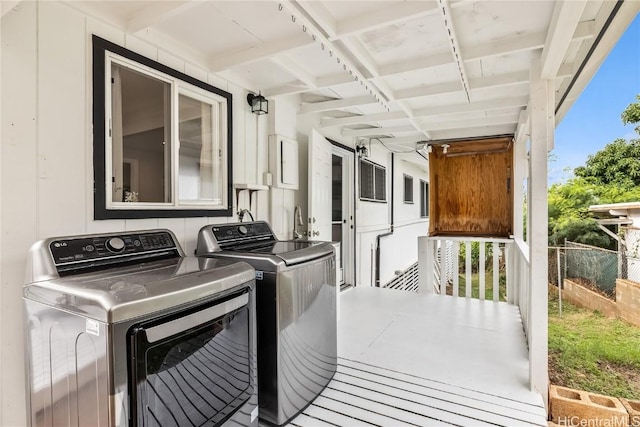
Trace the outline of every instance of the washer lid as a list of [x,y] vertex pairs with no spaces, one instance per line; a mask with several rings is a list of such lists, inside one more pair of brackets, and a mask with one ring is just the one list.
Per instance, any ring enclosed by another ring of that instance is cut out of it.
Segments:
[[121,267],[97,272],[81,274],[28,284],[23,289],[24,299],[35,301],[86,317],[107,323],[115,323],[147,315],[176,307],[190,305],[247,283],[255,279],[255,270],[246,263],[223,260],[200,260],[194,257],[168,259]]
[[283,264],[290,266],[306,262],[332,254],[335,250],[330,242],[323,242],[292,240],[277,240],[267,223],[263,221],[216,225],[208,225],[201,228],[198,235],[198,241],[196,253],[199,256],[224,255],[237,259],[246,260],[250,262],[269,260],[271,264]]
[[309,242],[287,241],[277,241],[269,248],[257,249],[250,252],[255,253],[268,253],[277,256],[284,261],[287,266],[290,266],[313,260],[333,253],[334,249],[331,244],[324,242]]

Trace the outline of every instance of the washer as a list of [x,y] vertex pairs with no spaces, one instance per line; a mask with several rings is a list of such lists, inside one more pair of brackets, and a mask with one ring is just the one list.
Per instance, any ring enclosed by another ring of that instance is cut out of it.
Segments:
[[265,221],[255,222],[205,226],[199,231],[196,255],[213,259],[224,259],[248,262],[256,269],[256,292],[258,328],[258,360],[259,412],[261,420],[271,424],[282,425],[295,416],[317,397],[333,377],[337,364],[336,269],[334,246],[329,242],[279,241]]
[[258,425],[254,281],[255,270],[247,264],[222,260],[209,262],[185,256],[174,235],[168,230],[147,231],[52,238],[36,243],[29,251],[27,277],[23,292],[26,319],[27,389],[28,420],[31,426],[59,425],[110,426]]

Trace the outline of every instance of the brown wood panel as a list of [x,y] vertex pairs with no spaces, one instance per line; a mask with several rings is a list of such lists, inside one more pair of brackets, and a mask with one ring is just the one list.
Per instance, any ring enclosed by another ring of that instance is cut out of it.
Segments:
[[508,237],[512,232],[513,213],[512,190],[512,140],[503,138],[499,142],[495,138],[487,141],[486,146],[479,141],[452,143],[444,154],[442,145],[435,145],[429,157],[431,189],[430,196],[430,205],[432,209],[430,216],[430,235],[452,235]]

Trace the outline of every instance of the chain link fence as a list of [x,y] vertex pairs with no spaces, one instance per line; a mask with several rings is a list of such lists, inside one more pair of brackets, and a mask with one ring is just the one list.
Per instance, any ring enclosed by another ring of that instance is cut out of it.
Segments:
[[640,283],[640,229],[633,227],[622,227],[622,231],[624,232],[626,247],[625,256],[626,254],[626,262],[623,263],[623,278],[635,281]]
[[[618,252],[579,243],[566,241],[564,247],[549,248],[549,282],[553,284],[561,283],[565,279],[571,279],[583,285],[606,295],[611,298],[615,296],[615,286],[617,277],[626,278],[626,274],[629,258]],[[640,274],[640,259],[637,259],[637,267]]]

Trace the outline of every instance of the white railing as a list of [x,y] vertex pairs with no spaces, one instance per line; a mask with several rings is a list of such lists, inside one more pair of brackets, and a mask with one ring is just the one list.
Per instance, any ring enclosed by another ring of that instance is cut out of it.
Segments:
[[[526,307],[528,299],[528,280],[529,274],[528,247],[523,241],[516,239],[469,237],[419,237],[419,258],[420,292],[446,294],[458,297],[485,299],[496,301],[505,300],[510,303],[519,305],[523,314],[523,323],[527,314]],[[503,294],[500,295],[500,288],[501,275],[504,279]],[[479,291],[477,295],[472,293],[473,282]],[[493,291],[486,295],[489,285]]]
[[512,253],[513,266],[511,272],[514,284],[512,297],[508,299],[508,303],[518,305],[520,309],[523,327],[529,340],[529,310],[530,288],[530,271],[529,248],[528,244],[521,239],[515,238],[513,242],[511,253]]

